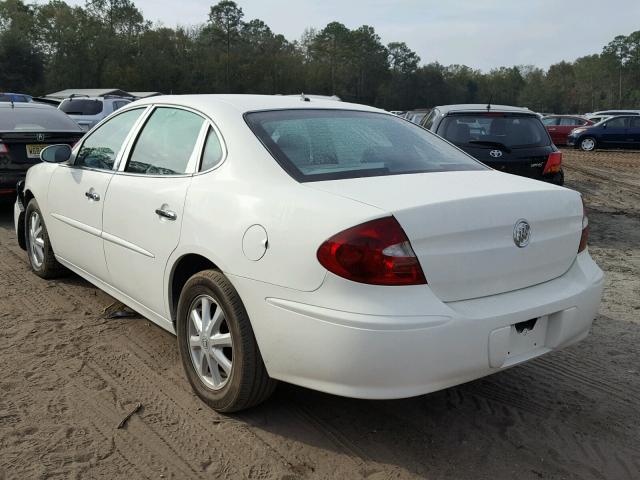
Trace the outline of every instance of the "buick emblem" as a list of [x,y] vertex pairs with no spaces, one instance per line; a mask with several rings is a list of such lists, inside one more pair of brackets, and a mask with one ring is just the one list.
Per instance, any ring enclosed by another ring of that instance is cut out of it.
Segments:
[[45,135],[42,133],[38,133],[36,136],[37,140],[39,141],[43,141],[45,139]]
[[503,154],[501,150],[491,150],[489,153],[490,156],[494,158],[498,158],[502,157]]
[[515,224],[513,232],[513,239],[516,246],[520,248],[524,248],[529,244],[531,227],[527,221],[523,219],[519,219]]

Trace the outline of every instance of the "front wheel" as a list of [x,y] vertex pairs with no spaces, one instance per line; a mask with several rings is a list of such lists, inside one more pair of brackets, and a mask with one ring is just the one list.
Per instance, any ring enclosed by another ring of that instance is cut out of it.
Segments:
[[595,150],[597,143],[596,145],[596,140],[592,137],[586,137],[581,140],[579,145],[581,150],[584,151],[589,152]]
[[25,214],[25,235],[28,257],[30,265],[34,273],[44,279],[52,279],[60,276],[65,272],[65,268],[56,260],[50,241],[43,217],[38,205],[35,199],[31,199],[27,206]]
[[196,274],[187,281],[181,293],[178,306],[177,325],[178,346],[184,370],[193,389],[204,402],[219,412],[232,412],[245,409],[264,401],[274,390],[276,382],[268,376],[252,330],[248,315],[236,290],[222,273],[214,270],[208,270]]

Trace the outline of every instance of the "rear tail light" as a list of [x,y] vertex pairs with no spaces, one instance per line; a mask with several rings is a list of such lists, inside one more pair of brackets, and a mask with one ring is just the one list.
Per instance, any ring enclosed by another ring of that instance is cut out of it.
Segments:
[[549,156],[543,171],[543,174],[547,174],[556,173],[560,172],[561,168],[562,158],[562,152],[552,152]]
[[0,154],[6,154],[8,153],[8,149],[6,145],[2,143],[0,143]]
[[584,199],[582,199],[583,210],[582,223],[582,231],[579,245],[578,252],[579,253],[585,250],[587,246],[588,239],[589,233],[589,224],[584,202]]
[[319,248],[317,252],[317,257],[320,263],[329,271],[344,278],[357,282],[376,285],[418,285],[427,283],[422,269],[406,235],[402,228],[394,217],[384,217],[351,228],[343,231],[326,240]]

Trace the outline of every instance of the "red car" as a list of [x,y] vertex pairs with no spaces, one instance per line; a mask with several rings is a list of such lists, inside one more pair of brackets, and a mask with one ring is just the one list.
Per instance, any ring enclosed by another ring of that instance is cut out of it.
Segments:
[[581,116],[563,115],[550,115],[542,118],[542,122],[549,133],[554,144],[557,145],[567,145],[567,137],[572,130],[579,127],[592,125],[594,123]]

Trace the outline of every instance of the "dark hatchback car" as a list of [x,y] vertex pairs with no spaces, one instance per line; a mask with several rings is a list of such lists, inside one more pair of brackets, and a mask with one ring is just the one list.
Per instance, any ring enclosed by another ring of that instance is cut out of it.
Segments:
[[34,103],[4,103],[0,104],[0,196],[15,194],[17,181],[24,179],[27,169],[32,165],[40,162],[40,151],[48,145],[65,143],[71,145],[75,143],[85,134],[76,123],[64,113],[51,106]]
[[562,154],[552,141],[541,121],[539,115],[525,108],[497,105],[464,104],[460,105],[436,106],[420,125],[439,135],[490,167],[504,172],[546,181],[560,185],[565,182],[561,164]]
[[577,128],[572,131],[568,137],[568,145],[586,151],[592,151],[598,148],[623,148],[640,149],[640,116],[636,115],[626,115],[606,119],[592,126]]

